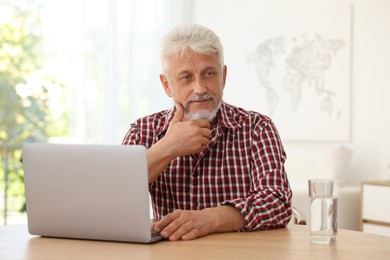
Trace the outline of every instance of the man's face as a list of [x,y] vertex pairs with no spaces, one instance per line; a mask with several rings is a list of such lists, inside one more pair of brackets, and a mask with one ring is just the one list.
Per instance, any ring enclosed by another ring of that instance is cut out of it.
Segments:
[[185,115],[185,119],[189,120],[203,118],[212,121],[216,114],[222,101],[223,90],[226,78],[226,66],[221,67],[217,54],[205,55],[199,54],[192,51],[187,51],[182,55],[178,55],[167,58],[168,66],[166,75],[160,75],[161,81],[168,96],[173,98],[174,102],[180,104],[184,107]]

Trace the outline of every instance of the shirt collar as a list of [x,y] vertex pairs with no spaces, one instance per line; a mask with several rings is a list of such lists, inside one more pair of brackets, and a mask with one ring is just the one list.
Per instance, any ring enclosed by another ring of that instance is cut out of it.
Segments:
[[216,124],[220,125],[225,128],[239,128],[241,127],[237,120],[236,121],[237,115],[235,114],[237,114],[232,106],[224,102],[222,102],[218,115],[218,123]]

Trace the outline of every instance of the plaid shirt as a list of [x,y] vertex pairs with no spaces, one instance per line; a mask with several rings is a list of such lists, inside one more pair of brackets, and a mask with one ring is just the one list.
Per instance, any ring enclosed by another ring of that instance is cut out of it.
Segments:
[[[218,115],[218,121],[212,129],[213,136],[200,154],[174,158],[163,171],[156,181],[150,184],[150,191],[152,200],[154,217],[158,219],[177,209],[190,210],[196,210],[223,205],[230,205],[236,207],[244,216],[247,223],[243,231],[283,227],[289,222],[291,215],[291,200],[292,194],[285,171],[284,164],[286,157],[280,138],[276,129],[270,118],[255,112],[243,110],[223,102]],[[137,120],[132,126],[124,138],[122,145],[142,145],[149,148],[164,136],[173,116],[173,109],[163,111]]]

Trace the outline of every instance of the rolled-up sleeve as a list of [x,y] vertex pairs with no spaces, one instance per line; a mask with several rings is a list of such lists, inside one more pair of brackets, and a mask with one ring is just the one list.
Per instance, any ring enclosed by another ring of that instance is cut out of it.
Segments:
[[247,231],[285,227],[291,219],[291,204],[292,192],[289,185],[284,165],[286,159],[286,155],[277,130],[270,119],[265,121],[262,121],[260,125],[256,127],[252,133],[251,160],[251,177],[252,181],[249,192],[245,198],[238,198],[224,202],[225,205],[232,205],[241,211],[247,223],[242,231]]

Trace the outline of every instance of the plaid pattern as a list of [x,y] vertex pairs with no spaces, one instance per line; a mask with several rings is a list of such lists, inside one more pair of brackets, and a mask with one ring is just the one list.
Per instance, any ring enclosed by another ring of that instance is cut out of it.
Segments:
[[[243,231],[283,227],[289,222],[291,215],[291,200],[292,194],[284,167],[286,156],[277,131],[270,118],[255,112],[243,110],[223,102],[218,115],[218,122],[212,130],[213,136],[208,145],[200,154],[174,158],[157,180],[149,185],[152,199],[154,217],[158,219],[177,209],[190,210],[199,210],[209,207],[215,207],[221,205],[232,205],[241,211],[247,223]],[[137,120],[131,127],[124,139],[122,145],[138,144],[149,148],[164,136],[173,115],[173,109],[163,111]]]

